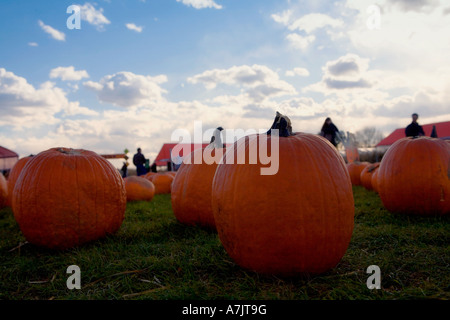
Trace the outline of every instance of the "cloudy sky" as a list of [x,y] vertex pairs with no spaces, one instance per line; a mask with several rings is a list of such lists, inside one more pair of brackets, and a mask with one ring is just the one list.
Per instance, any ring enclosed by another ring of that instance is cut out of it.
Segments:
[[[450,120],[450,3],[446,0],[373,0],[311,1],[291,0],[100,0],[93,2],[15,0],[0,3],[0,145],[15,150],[22,156],[58,146],[89,149],[101,153],[113,153],[142,146],[145,155],[154,159],[163,142],[171,142],[172,133],[178,128],[194,132],[194,121],[202,121],[204,129],[220,126],[232,129],[260,129],[270,127],[276,110],[291,117],[294,130],[315,133],[319,131],[325,117],[330,116],[340,130],[354,132],[368,126],[375,126],[386,134],[409,123],[411,112],[419,112],[421,124]],[[66,11],[70,5],[78,5],[81,10],[81,29],[68,29],[66,20],[72,15]]]

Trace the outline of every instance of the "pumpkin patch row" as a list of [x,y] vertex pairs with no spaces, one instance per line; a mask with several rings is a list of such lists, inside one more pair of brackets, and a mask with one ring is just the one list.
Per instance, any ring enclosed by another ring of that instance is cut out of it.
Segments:
[[[210,145],[203,149],[196,150],[186,157],[177,173],[149,173],[144,176],[122,178],[112,164],[94,152],[78,149],[54,148],[20,160],[12,170],[8,182],[0,174],[0,207],[10,204],[17,222],[26,239],[31,243],[53,249],[66,249],[86,243],[116,232],[123,223],[127,201],[151,201],[156,194],[170,194],[174,214],[179,223],[215,229],[223,246],[231,258],[241,267],[261,273],[282,275],[319,274],[335,267],[346,252],[352,235],[354,223],[354,205],[352,185],[361,185],[378,193],[387,210],[401,214],[442,215],[450,213],[450,145],[441,140],[423,137],[401,139],[390,148],[380,163],[355,162],[346,165],[342,157],[331,143],[317,135],[298,132],[293,132],[289,118],[278,113],[274,123],[266,133],[250,135],[236,141],[232,147],[225,148],[220,138],[221,127],[217,129]],[[278,153],[278,171],[271,175],[262,175],[260,170],[268,165],[259,159],[256,163],[234,163],[238,150],[243,150],[246,159],[250,159],[250,153],[262,144],[268,147],[268,153]],[[272,150],[272,139],[278,139],[278,150]],[[202,161],[206,154],[213,157],[214,162]],[[194,162],[198,158],[202,159],[201,163]]]
[[354,185],[361,185],[367,189],[378,193],[385,208],[391,212],[401,214],[424,215],[445,215],[450,214],[450,145],[443,140],[427,137],[407,137],[399,140],[392,145],[386,153],[381,162],[372,164],[364,163],[351,163],[346,165]]

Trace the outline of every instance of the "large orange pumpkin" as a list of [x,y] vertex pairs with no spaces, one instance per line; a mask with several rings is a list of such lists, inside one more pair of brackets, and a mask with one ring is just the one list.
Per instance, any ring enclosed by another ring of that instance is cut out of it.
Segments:
[[119,173],[112,164],[94,152],[64,148],[52,148],[33,157],[24,167],[17,181],[13,192],[12,205],[15,218],[26,239],[31,243],[40,246],[57,249],[64,249],[83,244],[90,241],[95,240],[117,231],[123,222],[126,205],[126,193],[124,183]]
[[12,203],[12,196],[15,185],[18,178],[22,170],[25,165],[33,156],[34,155],[29,155],[31,156],[24,157],[18,160],[11,170],[9,174],[8,181],[8,204],[11,205]]
[[7,206],[8,200],[8,185],[6,180],[2,173],[0,173],[0,209],[1,209],[6,206]]
[[129,176],[124,179],[127,197],[127,201],[150,201],[153,199],[155,192],[155,187],[153,183],[149,180],[142,177],[134,176]]
[[[197,225],[216,229],[211,201],[212,184],[217,166],[221,159],[225,150],[222,146],[221,139],[215,139],[215,141],[202,150],[202,148],[195,150],[183,161],[173,182],[172,186],[171,199],[173,211],[175,216],[179,222],[188,225]],[[219,134],[222,128],[218,128]],[[198,159],[198,163],[194,160]]]
[[152,176],[151,179],[155,187],[155,194],[169,194],[171,191],[171,185],[173,181],[174,178],[170,175],[160,173],[156,173],[158,174]]
[[390,147],[382,159],[377,178],[379,194],[384,206],[391,212],[405,214],[428,215],[445,215],[450,213],[450,148],[443,140],[427,137],[419,137],[413,138],[409,137],[397,141]]
[[352,162],[347,164],[346,166],[351,178],[352,185],[361,185],[361,172],[363,171],[365,167],[369,165],[369,163],[367,162],[359,162],[355,161],[357,162]]
[[[239,140],[226,153],[223,158],[223,164],[219,164],[213,181],[212,200],[215,221],[220,239],[227,252],[238,265],[262,273],[292,275],[303,273],[317,274],[322,273],[336,266],[345,253],[350,241],[354,224],[354,204],[351,181],[343,159],[332,144],[316,135],[304,133],[292,133],[289,119],[277,113],[277,118],[272,127],[280,130],[279,152],[272,150],[271,143],[273,138],[271,129],[267,134],[250,135]],[[267,147],[269,154],[274,155],[272,165],[276,167],[276,154],[278,154],[278,171],[272,175],[261,175],[261,169],[270,166],[261,163],[260,159],[254,164],[231,164],[229,158],[237,159],[235,152],[245,154],[245,159],[249,159],[250,150],[256,150],[261,140]]]
[[372,181],[372,175],[376,172],[379,167],[380,163],[373,163],[375,164],[370,164],[365,167],[362,171],[360,175],[360,177],[361,185],[368,190],[373,190]]

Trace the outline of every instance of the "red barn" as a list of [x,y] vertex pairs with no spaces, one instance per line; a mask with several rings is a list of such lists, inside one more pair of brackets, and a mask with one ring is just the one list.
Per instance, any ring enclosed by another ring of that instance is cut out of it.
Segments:
[[7,171],[11,169],[18,160],[19,157],[17,153],[1,146],[0,147],[0,171]]
[[165,143],[162,147],[157,156],[154,162],[158,166],[167,166],[167,165],[171,158],[171,153],[175,146],[179,145],[179,147],[184,148],[179,152],[180,157],[185,157],[187,154],[184,154],[184,151],[188,151],[188,154],[199,148],[204,148],[209,145],[209,143],[197,144],[191,144]]
[[[427,124],[422,126],[426,136],[430,136],[434,125],[436,126],[436,130],[438,138],[450,138],[450,121],[446,121],[448,122],[443,122]],[[406,137],[405,132],[405,128],[400,128],[395,130],[389,135],[378,143],[375,147],[389,146],[398,140],[402,138]]]

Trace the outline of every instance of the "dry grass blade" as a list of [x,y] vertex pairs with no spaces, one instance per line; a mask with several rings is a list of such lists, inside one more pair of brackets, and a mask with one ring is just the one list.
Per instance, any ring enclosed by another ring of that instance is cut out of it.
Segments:
[[23,242],[22,244],[22,242],[17,246],[8,251],[8,252],[12,252],[16,250],[21,248],[23,246],[29,243],[30,242],[27,241]]
[[85,285],[84,288],[88,287],[104,280],[108,278],[124,275],[130,274],[134,274],[141,273],[149,269],[147,268],[143,269],[137,270],[126,271],[118,273],[113,274],[96,280]]
[[158,288],[157,288],[144,291],[136,293],[128,294],[122,296],[122,298],[132,298],[134,297],[143,295],[155,292],[163,289],[167,289],[169,287],[164,287],[166,286]]

